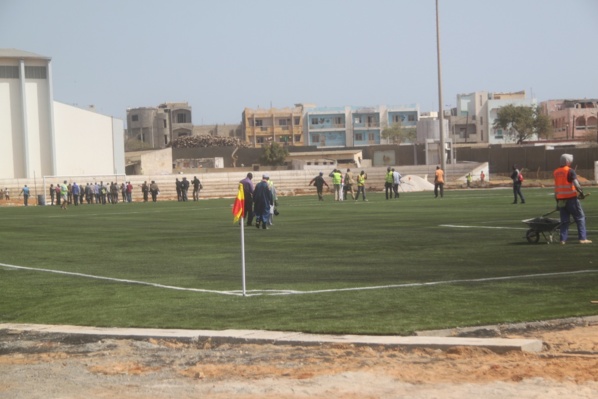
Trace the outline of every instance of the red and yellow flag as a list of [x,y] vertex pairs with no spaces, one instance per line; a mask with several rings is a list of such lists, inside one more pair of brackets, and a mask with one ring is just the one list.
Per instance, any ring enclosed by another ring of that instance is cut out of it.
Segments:
[[234,218],[233,223],[239,222],[237,221],[244,216],[244,204],[245,206],[244,195],[243,184],[239,182],[239,187],[237,196],[236,197],[234,202],[232,211]]

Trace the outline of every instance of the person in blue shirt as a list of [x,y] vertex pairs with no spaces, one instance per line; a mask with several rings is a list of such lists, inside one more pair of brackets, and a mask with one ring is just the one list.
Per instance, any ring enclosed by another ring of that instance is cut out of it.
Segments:
[[26,186],[25,184],[20,193],[20,196],[22,193],[24,201],[24,206],[28,206],[28,199],[30,195],[30,190],[27,185]]

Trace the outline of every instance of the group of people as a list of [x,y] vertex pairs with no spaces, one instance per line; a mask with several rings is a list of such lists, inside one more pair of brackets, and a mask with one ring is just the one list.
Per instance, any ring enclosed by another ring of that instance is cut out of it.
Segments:
[[194,178],[190,183],[185,176],[180,180],[176,177],[175,184],[178,202],[184,202],[188,201],[188,191],[191,185],[194,188],[192,193],[193,197],[193,201],[199,201],[199,194],[203,186],[197,176],[194,176]]
[[253,181],[253,175],[250,171],[240,182],[243,186],[244,202],[244,212],[243,217],[246,222],[247,226],[252,226],[254,217],[255,217],[255,224],[256,228],[268,229],[273,223],[273,217],[279,214],[277,209],[278,203],[275,186],[268,174],[263,174],[260,182],[254,186]]
[[133,187],[130,182],[124,182],[119,185],[113,181],[105,185],[102,180],[100,183],[88,183],[85,185],[80,185],[75,182],[71,183],[65,182],[54,185],[50,183],[49,192],[51,205],[58,205],[63,209],[72,204],[76,206],[86,203],[89,204],[106,204],[108,203],[115,204],[119,202],[119,192],[122,196],[122,202],[132,202],[132,195]]
[[[344,175],[344,177],[340,169],[335,169],[328,175],[332,179],[335,201],[342,201],[347,199],[349,194],[354,201],[358,200],[361,193],[363,201],[367,201],[365,191],[365,183],[367,179],[367,174],[363,171],[355,177],[349,168]],[[330,187],[323,178],[323,172],[321,172],[311,180],[308,185],[315,185],[319,201],[324,201],[323,190],[324,186],[330,188]],[[357,193],[355,193],[354,186],[357,185]]]

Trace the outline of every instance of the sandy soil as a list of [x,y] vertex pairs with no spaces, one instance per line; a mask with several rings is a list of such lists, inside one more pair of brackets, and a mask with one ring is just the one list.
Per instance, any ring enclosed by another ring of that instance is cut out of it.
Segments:
[[0,398],[134,398],[180,399],[200,397],[254,399],[309,398],[346,399],[383,398],[449,399],[478,398],[494,399],[515,398],[598,398],[598,323],[581,327],[563,326],[508,334],[514,338],[539,338],[546,344],[543,352],[535,354],[514,352],[498,354],[482,349],[455,347],[447,351],[431,350],[409,350],[393,348],[344,345],[296,346],[217,343],[211,340],[127,339],[0,330]]

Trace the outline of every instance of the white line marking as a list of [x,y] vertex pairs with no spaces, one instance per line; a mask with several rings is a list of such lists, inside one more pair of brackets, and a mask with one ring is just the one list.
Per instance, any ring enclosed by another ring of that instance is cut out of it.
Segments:
[[7,268],[27,270],[51,273],[59,274],[82,277],[94,279],[105,280],[133,284],[144,285],[175,290],[199,292],[206,293],[214,293],[226,295],[238,295],[233,291],[221,291],[191,288],[179,287],[147,282],[125,279],[121,279],[87,274],[57,270],[36,268],[21,266],[11,265],[0,263],[0,265]]
[[526,230],[529,228],[512,227],[508,227],[488,226],[481,226],[465,225],[461,225],[441,224],[443,225],[439,225],[439,227],[462,228],[466,228],[491,229],[496,229],[515,230]]
[[[598,273],[598,270],[577,270],[579,271],[546,273],[483,278],[475,279],[462,279],[442,281],[374,286],[344,288],[320,290],[303,291],[293,290],[247,290],[247,296],[272,295],[270,296],[287,295],[318,294],[323,293],[357,291],[399,288],[419,287],[452,284],[495,281],[557,276],[590,273]],[[222,291],[193,288],[180,287],[147,282],[126,279],[122,279],[56,270],[35,268],[0,263],[0,266],[8,268],[43,272],[75,276],[103,280],[125,283],[142,285],[175,290],[217,294],[235,296],[243,296],[242,290]]]

